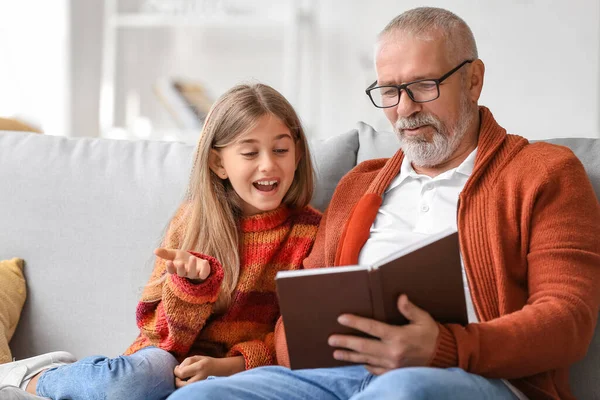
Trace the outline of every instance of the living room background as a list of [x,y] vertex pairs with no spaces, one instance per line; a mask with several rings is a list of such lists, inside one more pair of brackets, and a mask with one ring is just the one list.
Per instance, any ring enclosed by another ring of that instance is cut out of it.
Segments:
[[[292,100],[313,138],[327,137],[349,130],[359,118],[378,128],[390,130],[382,113],[370,104],[363,91],[374,79],[372,46],[376,35],[393,16],[424,3],[411,0],[380,0],[364,1],[332,0],[239,1],[195,0],[192,17],[208,11],[213,14],[199,23],[167,24],[157,27],[124,27],[117,30],[115,59],[113,125],[136,130],[137,136],[126,130],[103,132],[101,128],[101,86],[103,79],[103,63],[106,59],[104,13],[110,0],[22,0],[18,1],[0,0],[0,51],[6,61],[0,65],[0,116],[19,116],[42,128],[47,134],[94,137],[111,134],[128,138],[145,137],[194,141],[194,137],[163,136],[182,128],[157,94],[157,83],[179,78],[199,85],[214,98],[239,81],[262,81],[273,85]],[[533,139],[555,137],[600,137],[600,3],[596,0],[453,0],[430,0],[427,5],[445,7],[463,17],[475,32],[481,57],[486,64],[486,78],[481,103],[490,107],[508,130]],[[225,6],[239,14],[257,8],[248,18],[258,18],[275,7],[274,17],[291,15],[299,26],[296,40],[286,41],[289,26],[285,22],[244,24],[221,18],[219,12]],[[118,12],[130,13],[148,5],[161,6],[161,1],[118,0]],[[289,68],[299,80],[297,86],[290,85]],[[297,64],[291,66],[285,57],[297,53]],[[186,0],[171,0],[169,5],[184,4]],[[286,14],[295,7],[301,10],[296,14]],[[289,42],[303,47],[289,49]]]

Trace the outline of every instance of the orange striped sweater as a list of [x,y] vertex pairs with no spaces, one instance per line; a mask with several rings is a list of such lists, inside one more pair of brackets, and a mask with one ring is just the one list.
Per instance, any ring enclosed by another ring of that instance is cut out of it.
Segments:
[[[137,308],[136,317],[140,333],[135,341],[126,351],[126,356],[148,346],[155,346],[171,352],[180,361],[189,356],[202,355],[221,357],[242,355],[247,369],[275,363],[273,329],[279,314],[274,278],[277,271],[299,269],[312,247],[320,219],[320,213],[309,207],[294,212],[282,205],[277,210],[241,219],[241,231],[240,276],[229,307],[223,314],[213,315],[213,306],[218,296],[223,276],[222,267],[216,259],[197,253],[192,254],[208,260],[211,266],[211,273],[205,282],[197,284],[176,275],[169,275],[158,283],[145,288]],[[177,249],[184,230],[183,213],[181,209],[171,223],[165,239],[165,247]],[[155,281],[166,274],[165,262],[158,258],[149,282]]]
[[[568,148],[541,142],[532,144],[522,137],[507,134],[496,122],[488,108],[480,107],[481,120],[477,156],[473,172],[460,195],[457,216],[460,247],[477,316],[480,322],[462,326],[451,324],[439,325],[440,331],[432,365],[438,367],[457,367],[485,377],[508,379],[531,399],[572,399],[568,380],[569,366],[584,355],[591,340],[598,315],[600,299],[600,205],[581,163]],[[361,249],[368,237],[385,189],[399,172],[403,155],[400,150],[393,158],[365,161],[344,177],[336,189],[318,232],[313,251],[304,263],[305,268],[356,264]],[[283,324],[277,323],[275,339],[279,364],[289,365]]]

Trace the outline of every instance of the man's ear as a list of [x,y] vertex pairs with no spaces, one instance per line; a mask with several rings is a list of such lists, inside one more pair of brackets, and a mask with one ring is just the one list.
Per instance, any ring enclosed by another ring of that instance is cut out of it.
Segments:
[[212,171],[214,173],[222,179],[227,179],[228,175],[222,163],[222,158],[219,151],[215,149],[211,149],[209,156],[209,167]]
[[483,86],[485,71],[485,65],[479,58],[472,63],[471,67],[471,71],[469,84],[468,88],[471,100],[477,103],[481,94]]

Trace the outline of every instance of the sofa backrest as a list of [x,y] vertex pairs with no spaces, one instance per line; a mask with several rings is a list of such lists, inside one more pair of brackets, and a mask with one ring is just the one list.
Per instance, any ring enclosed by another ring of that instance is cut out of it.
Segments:
[[[15,132],[0,132],[0,259],[25,258],[28,296],[19,325],[11,343],[14,357],[20,358],[60,349],[68,350],[80,357],[95,354],[115,356],[123,352],[137,334],[134,312],[142,288],[149,276],[153,265],[153,250],[159,243],[166,225],[183,196],[191,164],[193,146],[167,142],[133,142],[98,139],[73,139]],[[313,205],[322,210],[326,207],[335,187],[343,175],[359,162],[372,158],[390,157],[399,145],[394,134],[375,131],[363,122],[354,129],[326,140],[310,143],[317,174],[317,185]],[[600,398],[600,388],[594,386],[600,366],[600,327],[586,357],[573,367],[571,377],[574,392],[580,398]],[[550,142],[569,146],[582,161],[598,197],[600,193],[600,139],[554,139]]]
[[14,356],[19,358],[60,349],[67,350],[79,357],[94,354],[116,355],[121,353],[136,336],[135,309],[142,288],[151,274],[153,262],[152,251],[160,242],[163,231],[181,199],[188,176],[193,147],[179,143],[133,142],[93,139],[71,139],[34,134],[0,132],[0,259],[19,257],[24,259],[28,295],[19,324],[10,345]]
[[[74,139],[17,132],[0,132],[0,255],[0,259],[23,258],[26,262],[25,271],[28,289],[28,297],[11,344],[13,355],[20,358],[63,348],[80,357],[92,354],[117,355],[124,351],[138,332],[135,322],[135,309],[140,293],[152,270],[154,257],[151,251],[159,245],[166,225],[175,211],[185,191],[194,150],[193,146],[172,142],[124,141],[79,138]],[[321,210],[325,208],[339,179],[356,164],[358,137],[354,130],[328,140],[311,143],[318,179],[313,205]]]

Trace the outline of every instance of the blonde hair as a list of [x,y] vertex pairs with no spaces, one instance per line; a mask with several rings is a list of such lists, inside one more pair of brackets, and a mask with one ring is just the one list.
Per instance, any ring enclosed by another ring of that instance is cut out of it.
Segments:
[[457,64],[467,59],[474,60],[478,58],[478,53],[475,39],[473,34],[466,22],[455,14],[447,10],[441,8],[427,7],[421,7],[409,10],[395,17],[381,32],[378,37],[378,44],[396,34],[408,34],[422,40],[431,40],[437,37],[442,37],[446,40],[446,44],[448,55],[448,61]]
[[239,278],[240,264],[239,250],[240,246],[239,220],[241,216],[240,199],[228,180],[223,180],[209,168],[209,157],[211,149],[224,147],[233,143],[238,137],[251,130],[257,125],[260,118],[270,114],[280,119],[289,129],[296,143],[300,159],[291,185],[282,202],[292,209],[299,209],[308,205],[312,197],[314,182],[314,173],[306,137],[299,118],[290,103],[277,91],[268,85],[260,84],[243,84],[234,87],[221,96],[213,105],[206,119],[198,144],[187,193],[183,203],[189,204],[187,214],[184,220],[187,225],[184,230],[180,248],[212,256],[219,260],[224,270],[224,277],[216,306],[216,310],[222,310],[228,306]]

